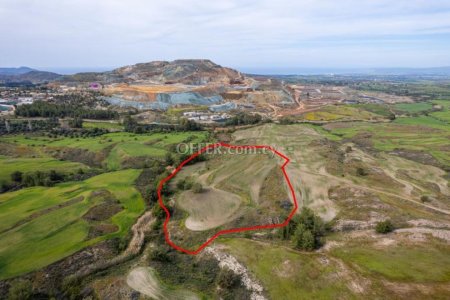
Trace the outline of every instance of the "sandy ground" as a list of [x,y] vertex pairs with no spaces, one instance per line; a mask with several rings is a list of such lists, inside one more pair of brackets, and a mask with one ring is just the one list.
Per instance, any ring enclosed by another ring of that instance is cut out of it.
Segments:
[[153,269],[149,267],[137,267],[130,272],[127,277],[126,281],[128,286],[146,296],[159,300],[179,300],[183,299],[190,300],[194,300],[201,299],[196,295],[188,291],[182,290],[170,290],[165,287],[161,284],[157,278]]
[[185,220],[185,227],[193,231],[201,231],[211,229],[220,226],[233,220],[240,215],[236,214],[241,204],[241,198],[235,194],[214,188],[207,188],[201,193],[194,193],[191,191],[186,191],[181,194],[177,203],[181,208],[189,213],[189,217]]

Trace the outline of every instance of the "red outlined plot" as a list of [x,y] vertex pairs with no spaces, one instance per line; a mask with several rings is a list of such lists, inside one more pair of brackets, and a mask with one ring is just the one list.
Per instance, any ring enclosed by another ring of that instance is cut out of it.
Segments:
[[[160,181],[157,192],[159,205],[166,212],[166,218],[163,225],[163,229],[166,242],[176,250],[192,255],[196,255],[215,239],[221,235],[240,232],[263,229],[278,228],[287,226],[290,220],[291,220],[298,208],[298,205],[294,190],[285,169],[286,166],[291,160],[286,156],[270,146],[262,145],[232,145],[224,143],[216,143],[204,147],[190,156],[189,158],[184,161],[167,177]],[[285,160],[284,164],[281,167],[283,174],[292,196],[294,203],[294,207],[284,222],[276,224],[259,225],[255,226],[235,228],[223,230],[220,230],[195,250],[191,250],[185,249],[177,245],[170,239],[170,235],[167,228],[170,218],[170,213],[164,204],[161,194],[161,191],[165,183],[174,177],[182,168],[182,167],[201,154],[211,149],[217,148],[218,147],[223,147],[233,149],[264,149],[272,151],[272,152]]]

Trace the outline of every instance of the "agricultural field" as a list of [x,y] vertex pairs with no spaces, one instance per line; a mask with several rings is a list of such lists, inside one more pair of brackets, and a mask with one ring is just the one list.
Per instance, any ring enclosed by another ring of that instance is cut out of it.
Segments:
[[418,102],[416,103],[398,103],[394,105],[394,109],[399,112],[402,113],[418,113],[431,110],[433,108],[433,104],[429,102]]
[[64,161],[58,160],[50,157],[24,158],[14,158],[6,156],[0,156],[0,183],[9,183],[11,180],[11,174],[14,172],[19,171],[25,174],[38,170],[43,172],[53,170],[60,172],[72,172],[77,171],[81,169],[84,170],[89,169],[89,167],[81,163]]
[[123,132],[114,132],[95,137],[75,138],[61,136],[54,138],[36,135],[17,135],[5,137],[0,137],[0,143],[5,143],[10,146],[19,147],[25,147],[35,151],[67,160],[74,160],[80,162],[95,159],[97,166],[103,166],[110,170],[116,170],[127,167],[142,166],[146,160],[159,160],[163,159],[165,154],[179,143],[199,143],[205,140],[207,134],[200,132],[161,133],[143,134],[135,134]]
[[[166,202],[174,211],[169,226],[173,240],[189,247],[200,246],[189,242],[201,241],[201,237],[208,236],[212,232],[224,229],[279,223],[283,222],[287,215],[292,209],[286,184],[279,166],[282,162],[269,151],[268,153],[257,153],[239,154],[227,152],[228,148],[218,148],[225,152],[218,154],[206,154],[207,161],[183,167],[170,184],[170,188],[175,192]],[[194,190],[194,184],[199,184],[203,189],[199,192]]]
[[317,110],[303,114],[302,118],[307,121],[336,121],[359,120],[381,120],[385,119],[388,114],[384,109],[375,106],[361,105],[329,105],[321,108]]
[[3,279],[38,269],[69,255],[85,247],[106,239],[110,239],[116,237],[123,238],[137,218],[144,210],[144,202],[137,190],[133,187],[133,183],[139,175],[140,171],[131,169],[122,171],[108,173],[93,177],[81,182],[70,182],[59,184],[53,187],[33,187],[0,195],[0,215],[2,222],[0,229],[0,278]]

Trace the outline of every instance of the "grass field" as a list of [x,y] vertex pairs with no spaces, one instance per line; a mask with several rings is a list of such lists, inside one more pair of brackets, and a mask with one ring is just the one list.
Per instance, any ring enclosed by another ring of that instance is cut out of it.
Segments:
[[431,110],[433,106],[432,103],[426,102],[419,102],[415,103],[398,103],[393,106],[396,111],[410,113],[419,113],[425,111]]
[[267,245],[245,239],[221,239],[221,243],[225,244],[229,249],[228,251],[247,266],[252,273],[259,279],[268,292],[271,299],[347,299],[352,297],[351,293],[343,281],[332,274],[337,271],[337,267],[333,264],[324,264],[319,262],[320,254],[300,253],[284,247],[267,244]]
[[100,122],[88,121],[84,121],[83,124],[83,128],[99,128],[106,129],[119,130],[117,131],[123,130],[123,126],[120,124],[116,122]]
[[450,264],[449,247],[443,244],[437,245],[429,244],[413,245],[401,244],[383,249],[377,248],[370,244],[358,242],[352,242],[345,247],[340,247],[332,251],[332,254],[353,266],[356,270],[360,270],[367,276],[383,277],[393,281],[420,282],[446,282],[450,281],[450,270],[448,267]]
[[[310,112],[305,113],[303,117],[308,121],[326,121],[349,120],[369,120],[380,119],[384,118],[383,115],[378,114],[370,111],[364,107],[355,105],[351,106],[345,105],[328,105],[316,111]],[[382,114],[385,114],[384,110]],[[382,109],[377,109],[380,111]]]
[[433,104],[438,105],[441,107],[442,107],[442,111],[439,111],[431,113],[430,115],[435,118],[442,121],[448,123],[446,124],[450,123],[450,100],[437,100],[433,101]]
[[[0,217],[2,221],[0,229],[0,279],[11,277],[44,267],[85,247],[105,239],[125,236],[136,219],[144,210],[144,202],[141,196],[133,186],[133,183],[140,173],[139,170],[130,169],[122,171],[108,173],[93,177],[83,182],[68,182],[50,188],[40,187],[29,188],[0,195]],[[102,203],[104,199],[94,194],[103,191],[107,191],[120,202],[123,209],[102,223],[117,225],[117,231],[91,238],[87,236],[92,225],[82,217],[92,208]]]
[[61,172],[66,172],[75,171],[79,169],[84,169],[89,168],[83,164],[74,162],[61,161],[51,158],[12,158],[5,156],[0,156],[0,183],[5,182],[11,182],[11,173],[18,171],[25,173],[37,171],[48,171],[53,170]]
[[136,134],[124,132],[115,132],[96,137],[82,138],[75,138],[65,137],[51,138],[43,136],[31,135],[18,135],[1,137],[0,141],[17,145],[30,147],[38,151],[66,148],[86,149],[92,152],[98,152],[103,150],[107,147],[113,147],[109,155],[106,159],[106,164],[109,170],[117,170],[121,168],[122,161],[131,157],[149,157],[158,159],[163,158],[170,147],[182,142],[197,143],[202,142],[205,138],[205,132],[182,132],[162,133]]
[[417,117],[406,118],[397,118],[394,123],[384,124],[371,124],[363,123],[326,125],[324,128],[328,129],[331,133],[339,135],[344,138],[353,138],[360,134],[369,134],[368,140],[372,142],[374,147],[379,150],[386,151],[391,151],[397,149],[404,149],[414,151],[424,151],[430,154],[440,162],[445,165],[450,165],[450,155],[448,151],[445,147],[448,146],[448,136],[450,133],[450,128],[447,124],[432,117],[422,116]]

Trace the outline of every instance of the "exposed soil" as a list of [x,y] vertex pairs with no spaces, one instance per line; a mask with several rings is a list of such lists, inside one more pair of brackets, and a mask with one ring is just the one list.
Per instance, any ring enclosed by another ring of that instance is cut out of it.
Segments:
[[123,208],[118,202],[108,201],[104,203],[102,203],[91,208],[89,210],[84,216],[83,214],[83,219],[88,220],[86,221],[91,222],[104,221],[109,219],[113,216],[122,210],[123,210]]

